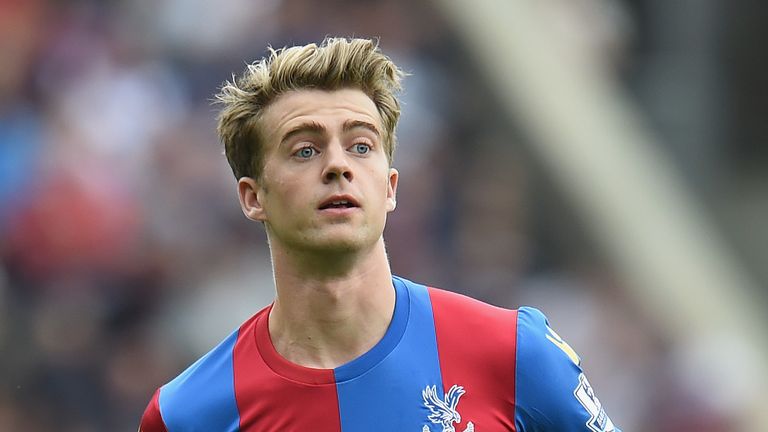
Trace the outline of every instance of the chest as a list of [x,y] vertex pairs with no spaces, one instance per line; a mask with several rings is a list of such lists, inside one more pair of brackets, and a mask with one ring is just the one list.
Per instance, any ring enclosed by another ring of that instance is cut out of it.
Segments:
[[343,376],[334,384],[313,385],[285,380],[281,377],[271,375],[239,387],[236,396],[240,410],[240,430],[244,432],[259,431],[295,431],[310,430],[324,432],[376,431],[453,432],[514,431],[514,389],[505,388],[503,381],[495,378],[492,372],[471,364],[463,369],[475,375],[464,380],[454,376],[445,383],[438,356],[415,356],[411,354],[393,352],[385,361],[363,374],[349,379]]

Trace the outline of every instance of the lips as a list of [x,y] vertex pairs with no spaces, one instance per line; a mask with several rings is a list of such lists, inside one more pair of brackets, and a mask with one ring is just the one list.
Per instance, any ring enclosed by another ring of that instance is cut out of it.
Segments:
[[340,209],[351,208],[356,208],[360,207],[358,201],[353,197],[349,195],[334,195],[322,201],[318,207],[319,210],[332,209],[336,208]]

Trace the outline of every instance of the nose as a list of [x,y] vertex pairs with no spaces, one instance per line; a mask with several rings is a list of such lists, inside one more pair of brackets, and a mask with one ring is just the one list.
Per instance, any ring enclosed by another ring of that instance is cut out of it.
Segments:
[[353,181],[353,174],[351,166],[349,163],[348,156],[342,146],[338,143],[332,143],[326,150],[326,163],[322,175],[323,181],[326,183],[330,183],[334,181],[340,180],[343,178],[349,181]]

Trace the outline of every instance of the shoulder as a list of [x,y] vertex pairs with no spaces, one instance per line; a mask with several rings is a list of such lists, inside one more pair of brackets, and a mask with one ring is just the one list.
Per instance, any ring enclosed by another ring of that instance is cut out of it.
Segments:
[[159,394],[159,389],[157,389],[151,399],[142,416],[138,432],[167,432],[166,427],[161,415],[158,402]]
[[175,378],[158,389],[144,414],[141,425],[141,432],[166,431],[157,426],[162,424],[169,430],[187,430],[191,421],[210,430],[230,430],[239,417],[235,398],[234,367],[234,352],[241,335],[252,334],[252,328],[255,321],[264,311],[264,309],[247,321],[210,351],[196,361]]
[[498,359],[508,367],[510,362],[514,357],[517,311],[498,307],[461,294],[432,287],[426,288],[439,344],[448,343],[460,349],[471,349],[479,354],[494,354],[494,358]]
[[433,309],[437,312],[449,315],[466,323],[472,323],[476,325],[489,326],[494,324],[505,323],[509,325],[514,324],[517,314],[516,310],[501,308],[464,295],[437,288],[430,287],[428,290]]
[[551,327],[545,315],[538,309],[524,306],[517,309],[500,308],[463,295],[435,288],[427,288],[432,306],[438,345],[452,362],[462,365],[473,365],[475,370],[484,370],[486,375],[494,377],[487,387],[501,391],[505,388],[512,388],[515,410],[514,420],[519,432],[536,432],[554,430],[592,432],[619,432],[606,413],[581,368],[581,359],[574,349]]
[[[234,332],[212,350],[195,362],[174,379],[160,388],[158,392],[156,405],[163,422],[169,430],[187,430],[190,421],[196,418],[208,419],[218,425],[224,425],[230,422],[232,418],[237,418],[237,411],[234,396],[233,376],[233,350],[240,330]],[[223,427],[218,430],[230,430]]]
[[461,364],[468,364],[491,371],[498,375],[512,373],[514,366],[516,340],[517,311],[499,307],[456,293],[436,288],[428,288],[438,347],[445,355],[445,359],[463,359]]
[[517,331],[516,381],[516,422],[520,431],[558,430],[572,430],[598,432],[618,431],[610,420],[581,368],[581,358],[570,345],[551,328],[547,319],[543,313],[535,308],[522,307],[518,310]]
[[571,369],[580,365],[581,360],[577,353],[550,327],[547,318],[540,310],[530,307],[521,307],[518,311],[518,362],[531,360],[538,361],[545,360],[550,363],[560,366],[565,369]]

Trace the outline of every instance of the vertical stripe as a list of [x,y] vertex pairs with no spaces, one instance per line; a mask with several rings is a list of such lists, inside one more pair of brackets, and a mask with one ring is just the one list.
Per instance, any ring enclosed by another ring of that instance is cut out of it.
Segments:
[[234,369],[236,398],[240,413],[241,420],[240,427],[242,432],[326,431],[333,432],[340,432],[337,396],[332,370],[306,368],[289,362],[278,354],[271,341],[268,328],[269,307],[243,325],[240,330],[241,336],[234,347]]
[[235,400],[233,376],[233,362],[232,353],[238,332],[234,332],[218,346],[195,363],[175,379],[161,388],[159,398],[160,412],[169,432],[183,431],[187,432],[200,431],[234,432],[238,431],[239,417]]
[[[444,386],[449,391],[454,385],[463,387],[465,392],[456,408],[463,421],[453,425],[457,431],[464,430],[471,421],[477,431],[514,431],[516,352],[516,332],[517,312],[492,306],[464,296],[442,290],[430,289],[434,312],[436,333]],[[433,431],[442,431],[438,427]]]
[[[431,305],[426,288],[397,278],[393,278],[397,295],[395,312],[385,339],[370,352],[349,364],[336,369],[336,375],[342,431],[349,432],[370,430],[409,431],[421,431],[423,426],[431,424],[427,419],[429,412],[423,403],[422,392],[427,385],[435,385],[439,394],[443,395]],[[379,358],[377,349],[392,351],[375,365],[364,365],[368,358]],[[394,347],[389,346],[393,341],[386,340],[387,336],[397,337],[399,332],[402,336],[393,342]],[[372,367],[360,376],[356,373],[366,367]],[[398,326],[404,326],[402,333]]]

